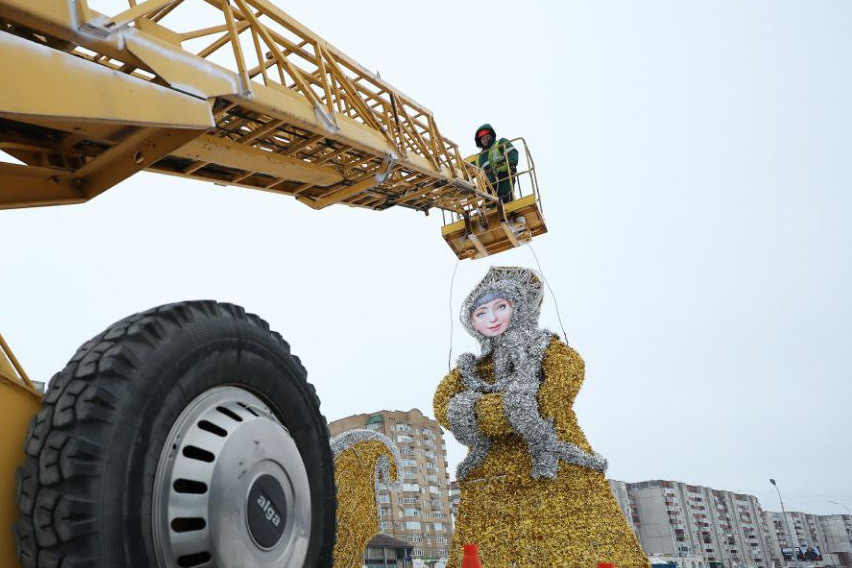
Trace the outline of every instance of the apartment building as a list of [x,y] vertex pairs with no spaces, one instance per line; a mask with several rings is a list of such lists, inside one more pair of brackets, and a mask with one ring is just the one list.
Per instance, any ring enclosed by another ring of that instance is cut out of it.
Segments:
[[834,515],[824,515],[819,517],[825,540],[825,546],[830,553],[852,555],[852,516],[848,515],[836,514]]
[[797,558],[801,559],[796,551],[797,547],[802,554],[807,554],[809,547],[823,558],[817,565],[836,566],[852,566],[852,515],[816,515],[794,511],[788,511],[785,516],[782,512],[766,512],[767,538],[772,541],[774,549],[778,553],[779,565],[796,565]]
[[[852,566],[852,515],[815,515],[798,512],[778,513],[764,510],[754,496],[673,481],[657,480],[635,483],[610,480],[610,486],[646,553],[662,560],[674,561],[682,568],[741,568]],[[805,560],[797,556],[796,548],[814,557]],[[815,560],[817,550],[822,558]]]
[[615,480],[608,480],[611,489],[625,517],[628,521],[635,534],[639,534],[637,525],[638,519],[638,514],[635,502],[630,496],[628,490],[628,484],[624,482]]
[[772,566],[769,554],[769,547],[764,536],[763,512],[757,499],[753,496],[672,481],[655,480],[638,483],[611,482],[611,487],[647,554],[663,557],[677,557],[690,560],[680,564],[687,568],[730,568],[744,566],[760,568]]
[[356,428],[364,428],[383,433],[394,441],[399,448],[402,460],[400,473],[401,483],[399,492],[382,485],[378,494],[381,532],[412,546],[412,557],[424,560],[446,558],[449,552],[449,544],[452,537],[452,515],[447,468],[446,448],[441,429],[437,422],[425,416],[417,408],[407,412],[382,410],[374,413],[354,415],[333,422],[328,426],[332,435]]

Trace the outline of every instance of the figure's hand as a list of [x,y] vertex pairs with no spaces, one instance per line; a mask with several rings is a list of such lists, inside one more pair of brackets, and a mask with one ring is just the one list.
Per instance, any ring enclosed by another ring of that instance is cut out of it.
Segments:
[[504,387],[505,396],[512,397],[519,397],[526,399],[522,402],[535,401],[541,386],[537,383],[516,381],[509,384]]
[[597,471],[605,472],[608,466],[607,460],[600,454],[595,452],[590,457],[590,462],[589,467]]
[[547,454],[538,460],[534,460],[532,465],[531,476],[535,479],[552,479],[556,478],[558,470],[558,460],[555,454]]

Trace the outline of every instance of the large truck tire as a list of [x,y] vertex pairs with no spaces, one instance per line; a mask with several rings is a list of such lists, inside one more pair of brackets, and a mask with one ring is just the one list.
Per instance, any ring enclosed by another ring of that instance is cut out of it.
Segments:
[[330,568],[335,534],[335,490],[327,424],[319,409],[319,401],[298,358],[290,354],[288,344],[261,319],[234,305],[204,300],[166,305],[125,318],[82,346],[64,369],[53,378],[42,409],[31,423],[25,447],[27,460],[18,471],[19,520],[15,527],[19,557],[24,568]]

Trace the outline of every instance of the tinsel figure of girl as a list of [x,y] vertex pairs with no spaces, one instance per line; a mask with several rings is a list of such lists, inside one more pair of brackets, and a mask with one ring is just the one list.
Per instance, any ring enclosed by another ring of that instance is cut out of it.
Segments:
[[468,353],[459,356],[458,365],[440,384],[433,400],[436,419],[470,450],[457,469],[461,499],[448,568],[460,568],[463,544],[478,544],[482,565],[491,568],[543,568],[596,566],[598,562],[609,562],[620,568],[649,567],[649,563],[619,507],[604,475],[607,460],[593,451],[580,428],[572,406],[584,378],[584,363],[578,354],[554,334],[537,326],[544,293],[540,279],[533,270],[513,267],[493,267],[465,300],[460,314],[463,325],[481,344],[481,357]]

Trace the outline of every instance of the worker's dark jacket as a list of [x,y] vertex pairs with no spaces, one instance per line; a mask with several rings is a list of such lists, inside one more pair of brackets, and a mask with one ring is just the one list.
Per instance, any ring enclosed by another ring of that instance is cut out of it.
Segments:
[[483,130],[489,130],[493,141],[488,148],[482,148],[479,144],[479,138],[475,141],[480,150],[477,160],[477,165],[488,173],[489,181],[497,184],[498,193],[502,201],[511,201],[512,182],[509,178],[509,171],[516,169],[518,162],[518,152],[508,139],[496,137],[496,133],[489,123],[477,128],[477,133]]

